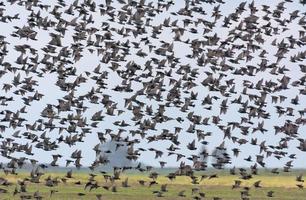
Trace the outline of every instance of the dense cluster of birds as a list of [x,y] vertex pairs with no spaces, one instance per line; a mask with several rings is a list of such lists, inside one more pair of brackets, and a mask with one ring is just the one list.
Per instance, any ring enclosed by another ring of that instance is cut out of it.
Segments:
[[[127,159],[137,162],[145,154],[158,162],[162,169],[173,158],[179,170],[166,176],[171,180],[181,174],[190,176],[192,184],[198,184],[206,178],[217,178],[218,174],[195,176],[193,171],[205,171],[209,166],[220,170],[231,163],[230,174],[238,174],[241,180],[234,181],[233,189],[240,188],[242,181],[250,179],[258,173],[258,168],[265,168],[271,160],[284,164],[282,168],[274,168],[271,173],[289,172],[298,156],[306,151],[305,121],[306,67],[306,13],[292,0],[284,0],[272,5],[257,4],[253,1],[240,2],[236,8],[226,8],[228,2],[221,0],[150,1],[140,0],[106,0],[101,2],[90,0],[59,1],[55,2],[33,0],[9,0],[0,3],[0,22],[2,30],[0,36],[0,74],[2,87],[0,98],[0,156],[3,161],[0,168],[7,174],[14,174],[28,162],[32,165],[30,177],[18,182],[14,194],[23,199],[42,199],[38,191],[31,195],[25,194],[27,182],[37,183],[44,182],[47,187],[54,187],[72,177],[72,170],[67,171],[67,177],[40,179],[49,166],[55,167],[64,162],[66,167],[83,168],[85,158],[93,158],[88,168],[93,171],[107,164],[110,151],[100,146],[107,141],[116,142],[116,149],[127,147]],[[134,166],[114,166],[112,175],[103,174],[108,184],[104,185],[95,180],[95,174],[91,173],[84,190],[103,188],[117,193],[116,181],[122,182],[122,187],[129,187],[128,180],[120,180],[120,175],[123,171],[135,169],[141,172],[150,172],[150,182],[139,181],[140,186],[158,184],[158,175],[152,166],[141,164]],[[251,169],[235,168],[235,158],[241,158]],[[202,199],[206,195],[196,187],[191,190],[195,199]],[[0,177],[1,193],[9,192],[3,187],[11,185],[7,179]],[[167,185],[161,185],[161,189],[152,193],[161,198],[167,191]],[[244,187],[240,194],[242,199],[249,199],[249,187]],[[208,146],[215,146],[222,154],[209,154]],[[304,188],[302,175],[296,178],[298,188]],[[84,148],[92,150],[93,155],[84,154]],[[206,161],[209,156],[216,160],[210,164]],[[185,197],[184,191],[179,191],[178,196]],[[262,187],[258,180],[253,187]],[[273,191],[269,191],[266,196],[273,197]],[[51,189],[51,195],[58,191]],[[51,159],[49,164],[43,159]],[[102,199],[102,195],[97,195],[97,199]]]

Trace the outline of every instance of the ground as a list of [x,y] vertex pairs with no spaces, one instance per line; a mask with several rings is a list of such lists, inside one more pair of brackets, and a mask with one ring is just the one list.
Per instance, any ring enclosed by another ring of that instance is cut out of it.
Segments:
[[[46,199],[59,200],[65,200],[76,199],[87,200],[96,199],[96,194],[102,194],[102,199],[111,200],[144,200],[162,199],[167,200],[192,199],[197,194],[191,195],[191,188],[199,187],[200,191],[205,193],[206,199],[213,199],[213,197],[219,197],[225,200],[235,200],[240,199],[240,191],[242,191],[244,186],[250,186],[250,199],[255,200],[273,199],[276,200],[306,200],[306,189],[299,189],[297,186],[296,176],[302,173],[301,171],[295,171],[291,173],[280,173],[278,176],[267,171],[263,171],[258,175],[249,180],[243,180],[239,179],[239,175],[230,175],[224,172],[218,172],[219,178],[206,179],[195,185],[191,183],[191,179],[185,176],[177,177],[173,182],[164,176],[168,173],[158,172],[161,174],[157,179],[158,184],[150,187],[147,185],[150,180],[147,173],[143,174],[134,172],[130,173],[125,173],[121,175],[121,180],[117,180],[114,184],[118,187],[118,192],[114,192],[108,191],[101,187],[92,191],[84,190],[84,186],[88,179],[88,172],[74,172],[72,179],[68,179],[66,183],[59,183],[59,185],[51,188],[44,185],[44,179],[49,176],[63,178],[66,174],[62,172],[50,173],[46,173],[41,179],[41,183],[37,184],[27,183],[27,193],[22,193],[33,195],[35,191],[39,191],[42,196]],[[20,199],[20,193],[13,196],[13,192],[16,186],[17,181],[29,176],[29,172],[19,172],[18,175],[10,175],[0,174],[0,176],[6,179],[14,185],[8,186],[0,186],[1,189],[6,189],[10,192],[5,194],[0,194],[0,200],[9,199],[7,200]],[[111,186],[110,182],[106,182],[100,172],[95,172],[98,176],[95,178],[100,186]],[[162,197],[156,197],[152,192],[160,190],[161,184],[167,184],[168,192],[164,193]],[[232,189],[234,180],[241,180],[242,184],[240,188]],[[130,187],[126,188],[121,187],[121,183],[127,176]],[[253,183],[261,179],[262,188],[254,188]],[[203,174],[209,175],[216,172],[199,172],[195,175],[199,177]],[[185,190],[185,198],[177,196],[181,190]],[[267,191],[274,191],[273,197],[266,197]],[[59,191],[50,198],[50,189]],[[137,180],[142,180],[146,181],[146,185],[142,187]],[[82,185],[75,185],[74,182],[81,180]],[[78,193],[84,193],[86,196],[79,196]]]

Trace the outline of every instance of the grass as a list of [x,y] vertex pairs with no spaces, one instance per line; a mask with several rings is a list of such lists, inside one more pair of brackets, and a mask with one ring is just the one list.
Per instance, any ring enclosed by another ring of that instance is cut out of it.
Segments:
[[[243,180],[239,179],[239,175],[230,175],[224,172],[218,172],[220,178],[204,179],[200,184],[192,185],[190,177],[182,176],[177,177],[174,181],[170,181],[162,171],[157,179],[158,184],[150,187],[147,184],[151,180],[146,172],[142,174],[134,172],[121,174],[121,180],[115,181],[114,185],[118,187],[118,192],[107,191],[101,187],[92,191],[84,190],[84,186],[88,179],[88,173],[82,172],[74,172],[72,179],[68,179],[66,183],[59,183],[59,185],[51,188],[44,185],[44,179],[49,176],[62,178],[66,174],[62,172],[50,173],[43,175],[39,184],[34,184],[27,181],[27,192],[23,194],[29,194],[33,196],[34,192],[39,190],[40,194],[46,199],[59,200],[69,200],[73,199],[87,200],[96,199],[96,194],[102,194],[102,199],[111,200],[144,200],[161,199],[170,200],[191,199],[198,194],[191,194],[191,188],[199,188],[201,192],[205,193],[206,199],[213,199],[213,197],[220,197],[226,200],[235,200],[240,199],[240,191],[242,191],[244,186],[251,187],[250,194],[250,199],[255,200],[273,199],[282,200],[306,200],[306,190],[297,188],[295,179],[296,175],[303,172],[297,171],[290,173],[283,173],[275,175],[266,171],[263,171],[249,180]],[[10,193],[0,194],[0,200],[9,199],[7,200],[20,199],[20,194],[13,196],[13,192],[18,181],[30,176],[28,172],[19,172],[18,175],[6,175],[0,172],[0,176],[6,179],[13,184],[10,186],[0,186],[3,189],[7,189]],[[164,197],[160,198],[155,196],[152,192],[160,190],[161,184],[167,184],[168,192],[163,193]],[[101,174],[98,171],[95,179],[100,186],[111,186],[110,181],[106,182]],[[130,187],[126,188],[121,187],[121,182],[128,176]],[[241,188],[231,189],[235,180],[242,180]],[[253,183],[261,179],[262,188],[254,188]],[[266,195],[269,190],[274,190],[274,197],[267,197]],[[185,190],[185,198],[178,196],[179,191]],[[210,174],[215,172],[199,172],[195,175],[200,177],[201,174]],[[59,191],[50,198],[50,189]],[[146,181],[146,185],[142,187],[137,180],[142,180]],[[80,180],[83,185],[75,185],[74,183]],[[82,197],[77,193],[85,193],[86,195]]]

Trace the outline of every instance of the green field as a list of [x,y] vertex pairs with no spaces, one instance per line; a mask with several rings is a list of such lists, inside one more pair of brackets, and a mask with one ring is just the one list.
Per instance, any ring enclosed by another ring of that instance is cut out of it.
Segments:
[[[41,183],[37,184],[26,182],[26,192],[13,195],[17,182],[29,176],[29,173],[19,171],[18,175],[10,175],[0,174],[0,177],[7,179],[13,185],[7,186],[0,186],[0,188],[8,190],[8,193],[4,193],[0,194],[0,199],[20,199],[20,196],[26,194],[33,196],[35,191],[39,191],[40,195],[46,199],[62,200],[79,199],[87,200],[88,199],[97,199],[96,194],[102,194],[102,199],[115,200],[124,200],[122,199],[138,200],[167,199],[165,200],[182,199],[191,199],[196,196],[200,196],[198,192],[193,194],[191,192],[192,188],[199,188],[200,192],[205,193],[205,199],[213,199],[213,197],[219,197],[228,200],[235,200],[240,199],[240,191],[244,191],[243,186],[249,186],[250,199],[256,199],[261,200],[266,199],[291,200],[306,200],[306,189],[300,189],[295,185],[299,183],[295,179],[297,175],[302,173],[302,171],[295,171],[291,173],[281,173],[277,175],[263,171],[249,180],[245,180],[239,179],[239,175],[230,175],[224,172],[218,172],[219,177],[210,179],[206,178],[198,184],[191,184],[191,177],[183,176],[178,176],[175,180],[171,181],[165,177],[167,173],[161,172],[159,176],[156,180],[158,184],[149,187],[147,183],[153,180],[148,177],[148,173],[137,173],[135,172],[125,173],[120,176],[121,180],[117,180],[112,184],[110,181],[106,182],[102,174],[98,172],[94,172],[97,176],[95,178],[99,186],[108,186],[117,185],[117,192],[113,192],[100,187],[91,191],[84,190],[84,186],[88,181],[89,173],[81,172],[74,172],[73,178],[68,179],[66,183],[60,182],[56,187],[49,187],[45,186],[45,180],[48,176],[61,178],[66,174],[61,172],[51,173],[46,173],[40,180]],[[157,197],[152,191],[159,191],[162,184],[167,184],[167,192],[163,192],[163,197]],[[242,180],[241,188],[232,189],[234,180]],[[215,172],[211,171],[209,172],[201,172],[195,173],[200,178],[204,174],[208,176]],[[255,188],[252,184],[260,179],[262,188]],[[122,187],[122,182],[128,176],[128,183],[130,187]],[[273,197],[267,197],[266,193],[272,189],[274,192]],[[186,197],[179,197],[178,193],[184,189]],[[50,190],[58,190],[50,199]],[[145,180],[145,186],[140,185],[138,180]],[[81,185],[75,185],[76,181],[81,181]],[[78,193],[84,193],[84,196],[79,196]]]

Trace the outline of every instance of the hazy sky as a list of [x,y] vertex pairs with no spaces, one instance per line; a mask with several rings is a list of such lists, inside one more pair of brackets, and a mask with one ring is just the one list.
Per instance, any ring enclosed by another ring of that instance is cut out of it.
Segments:
[[[40,149],[33,148],[34,157],[42,162],[50,163],[52,159],[51,155],[59,153],[65,156],[57,162],[62,166],[74,150],[81,149],[83,157],[81,162],[85,167],[94,161],[95,154],[92,148],[99,143],[96,132],[103,132],[108,128],[113,129],[115,134],[119,130],[112,123],[119,119],[132,124],[130,113],[126,112],[120,118],[107,116],[104,121],[85,138],[84,142],[71,147],[62,142],[58,151],[46,152]],[[20,54],[14,50],[14,45],[29,44],[39,51],[39,59],[42,59],[44,53],[41,49],[51,40],[49,34],[55,30],[45,30],[34,28],[38,32],[37,41],[15,38],[10,36],[16,26],[21,27],[26,24],[26,16],[31,12],[25,12],[23,8],[14,4],[6,7],[5,13],[12,15],[20,12],[20,20],[5,24],[1,23],[1,35],[5,36],[8,44],[9,53],[4,60],[13,64]],[[216,93],[211,93],[200,84],[207,76],[204,72],[210,69],[197,66],[196,60],[189,59],[185,56],[191,53],[191,48],[185,43],[174,42],[175,57],[179,57],[182,65],[188,64],[193,68],[199,68],[199,76],[196,80],[198,86],[193,88],[193,92],[197,92],[199,100],[195,102],[195,107],[191,110],[197,115],[207,117],[219,115],[221,99],[217,100],[212,106],[212,110],[208,111],[201,106],[202,100],[208,95],[220,95]],[[55,85],[57,78],[55,73],[51,74],[47,73],[42,77],[38,77],[32,74],[34,80],[38,80],[39,85],[34,88],[45,95],[42,100],[33,102],[27,109],[28,113],[21,115],[31,124],[40,117],[40,113],[46,104],[55,104],[66,94]],[[131,96],[132,94],[115,92],[111,90],[122,81],[120,77],[109,69],[107,65],[99,62],[101,58],[96,53],[90,54],[86,49],[81,59],[74,65],[77,69],[77,74],[85,75],[85,71],[91,72],[99,63],[103,69],[109,72],[108,87],[102,92],[111,96],[111,100],[118,103],[117,107],[125,110],[123,99]],[[298,117],[278,116],[275,108],[275,104],[271,104],[271,95],[267,94],[268,103],[266,109],[271,114],[271,118],[265,121],[265,127],[269,131],[263,135],[259,132],[245,136],[246,140],[257,137],[259,142],[266,140],[266,145],[276,145],[283,134],[275,135],[273,126],[282,126],[286,120],[293,120]],[[157,131],[147,131],[148,136],[161,133],[162,129],[168,129],[173,132],[176,125],[184,128],[179,137],[181,153],[188,155],[195,153],[186,149],[186,144],[197,138],[195,134],[185,132],[191,123],[186,119],[182,124],[172,121],[156,125]],[[266,41],[262,48],[269,52],[267,58],[270,64],[276,61],[274,55],[278,49],[270,43],[275,39],[279,42],[288,36],[298,37],[301,27],[297,24],[300,17],[288,25],[289,30],[276,36],[268,38],[264,36]],[[237,94],[230,97],[229,102],[238,97],[242,91],[243,80],[247,79],[255,84],[262,78],[266,81],[281,79],[283,75],[272,76],[268,71],[258,73],[252,77],[239,77],[229,74],[226,80],[234,78]],[[288,52],[287,57],[280,62],[278,66],[286,66],[290,71],[286,72],[286,76],[292,77],[292,80],[297,80],[303,76],[297,63],[293,64],[287,60],[291,56],[304,49],[298,47]],[[259,147],[247,144],[239,147],[242,152],[238,158],[232,157],[232,165],[239,166],[249,166],[250,164],[243,160],[249,155],[253,155],[253,160],[257,160],[254,155],[259,154]],[[207,132],[212,132],[212,136],[208,138],[208,148],[210,152],[223,141],[223,134],[217,126],[196,126]],[[178,166],[175,156],[167,157],[167,152],[161,159],[155,160],[153,152],[144,152],[140,157],[139,161],[155,166],[162,160],[167,162],[167,166]],[[184,1],[176,0],[174,6],[167,12],[161,13],[152,20],[151,25],[158,25],[166,18],[171,17],[171,21],[182,20],[187,17],[169,15],[172,12],[177,11],[184,6]],[[306,154],[296,149],[298,141],[291,141],[287,154],[296,153],[298,158],[293,163],[295,167],[305,167]],[[13,89],[7,93],[1,91],[1,96],[15,96],[14,101],[9,103],[8,107],[0,106],[0,110],[9,109],[15,112],[23,106],[23,102],[20,96],[13,95]],[[232,121],[240,121],[241,114],[237,113],[238,105],[230,105],[227,114],[221,116],[223,124]],[[148,144],[145,139],[135,147],[155,148],[163,151],[172,144],[168,141],[162,142],[153,142]],[[298,88],[293,88],[272,95],[277,95],[281,94],[289,98],[280,105],[284,107],[293,106],[289,103],[299,92]],[[243,1],[228,1],[220,7],[221,14],[225,16],[235,11],[235,8]],[[159,46],[161,40],[171,42],[174,36],[170,28],[164,28],[159,39],[152,39],[154,45]],[[289,18],[289,13],[298,10],[302,11],[306,9],[296,2],[294,3],[286,3],[283,18]],[[216,33],[222,39],[227,38],[229,29],[222,28],[223,20],[219,20],[210,36]],[[195,27],[199,34],[192,34],[186,30],[182,40],[195,39],[203,40],[203,26]],[[89,80],[75,91],[76,96],[86,94],[95,84],[93,80]],[[262,17],[261,5],[265,4],[270,6],[272,13],[278,1],[257,0],[255,4],[259,10],[257,16]],[[281,167],[288,159],[277,160],[274,156],[266,159],[267,167]],[[85,103],[89,107],[85,115],[89,121],[93,113],[103,109],[102,105]],[[93,14],[94,24],[90,24],[89,27],[101,27],[102,22],[108,21],[106,16],[101,17],[98,12]],[[69,46],[73,41],[72,36],[74,31],[70,25],[62,41],[63,46]],[[140,58],[134,54],[139,50],[131,49],[131,55],[127,56],[127,60],[132,60],[141,65],[145,63],[148,58]],[[186,116],[176,108],[168,108],[165,114],[174,118]],[[294,106],[296,115],[298,115],[297,111],[305,108],[306,102],[305,96],[300,95],[300,105]],[[16,74],[7,73],[0,80],[0,86],[4,83],[11,83],[12,79]],[[113,39],[119,41],[130,41],[139,42],[139,38],[130,37],[122,38],[114,33]],[[206,4],[203,8],[207,14],[203,19],[211,21],[212,5]],[[240,65],[257,65],[260,61],[256,52],[253,61],[247,63],[241,62]],[[139,97],[143,102],[156,108],[159,102]],[[232,155],[231,149],[239,145],[233,144],[231,140],[226,140],[227,151]],[[46,134],[53,139],[59,138],[58,129]],[[8,138],[16,130],[9,129],[1,135]],[[304,125],[299,130],[300,137],[306,138],[305,133],[306,129]],[[132,87],[136,91],[142,88],[142,83],[133,83]],[[110,21],[111,27],[120,28],[124,26]],[[68,21],[75,17],[64,14],[62,16]],[[45,12],[41,12],[41,16],[47,16],[53,19],[51,15]],[[143,51],[148,52],[148,46],[140,45]],[[278,27],[277,21],[271,20],[272,26]],[[249,11],[245,11],[240,19],[249,15]],[[192,20],[204,17],[195,14]],[[261,26],[267,23],[260,18],[259,22]],[[254,120],[254,127],[263,119]],[[161,57],[152,53],[148,55],[160,59]],[[15,139],[21,143],[29,142],[23,139]],[[24,153],[16,153],[12,156],[24,156]],[[179,76],[174,73],[172,78],[178,80]],[[238,130],[233,130],[233,136],[238,135]],[[233,23],[230,28],[235,27],[239,23]],[[0,161],[7,162],[4,158],[0,156]],[[48,1],[50,5],[54,5],[55,1]],[[116,9],[120,5],[113,3]],[[150,28],[147,35],[141,37],[150,36]],[[21,73],[21,77],[26,77],[25,73]],[[126,130],[134,129],[133,125]],[[189,96],[182,93],[183,98]],[[134,28],[130,24],[126,27]],[[166,86],[169,80],[165,79]],[[127,63],[120,63],[124,66]],[[74,77],[69,80],[74,81]],[[244,96],[243,101],[247,100]],[[67,1],[68,6],[70,1]]]

